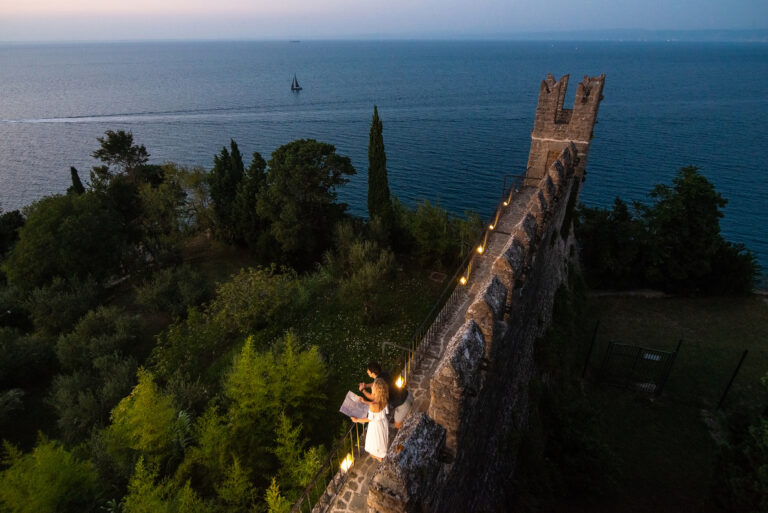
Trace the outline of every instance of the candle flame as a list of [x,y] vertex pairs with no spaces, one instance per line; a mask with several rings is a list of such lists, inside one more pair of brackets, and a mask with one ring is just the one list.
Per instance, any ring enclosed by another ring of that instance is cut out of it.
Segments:
[[340,467],[343,472],[347,472],[352,465],[354,461],[354,460],[351,453],[348,453],[344,460],[341,463]]
[[404,384],[404,380],[403,380],[402,376],[399,376],[396,381],[396,383],[395,383],[398,388],[402,388]]
[[481,245],[477,247],[477,253],[482,254],[484,250],[484,249],[482,245]]
[[465,285],[467,282],[467,281],[466,277],[462,276],[459,281],[461,285]]

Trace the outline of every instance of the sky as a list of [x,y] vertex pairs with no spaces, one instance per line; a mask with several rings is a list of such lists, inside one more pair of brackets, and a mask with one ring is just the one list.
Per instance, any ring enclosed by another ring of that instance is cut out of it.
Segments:
[[0,41],[156,40],[161,39],[339,39],[372,38],[504,38],[523,33],[573,30],[596,31],[615,29],[673,30],[768,29],[768,0],[214,0],[0,0]]

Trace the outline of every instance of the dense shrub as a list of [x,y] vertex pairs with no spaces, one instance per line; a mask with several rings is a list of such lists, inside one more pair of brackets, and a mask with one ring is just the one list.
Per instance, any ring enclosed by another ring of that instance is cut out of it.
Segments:
[[53,380],[50,395],[50,403],[57,412],[57,422],[62,438],[69,443],[82,441],[89,435],[92,429],[106,425],[112,408],[129,392],[133,384],[137,366],[135,355],[139,329],[136,319],[114,308],[100,308],[85,315],[72,332],[59,338],[56,347],[62,373]]
[[42,438],[30,453],[24,454],[6,442],[4,462],[7,468],[0,473],[0,509],[12,513],[30,513],[51,512],[72,513],[97,511],[97,507],[100,490],[97,473],[90,462],[80,460],[56,442]]
[[186,313],[188,307],[198,305],[210,297],[207,280],[203,275],[188,265],[183,265],[158,271],[152,275],[151,279],[137,288],[136,293],[136,302],[147,310],[154,312],[167,312],[175,317],[179,317]]
[[55,344],[55,338],[36,333],[30,334],[23,334],[17,330],[5,327],[0,329],[0,390],[13,387],[23,388],[46,382],[50,379],[57,367],[54,348]]
[[249,335],[253,335],[256,345],[262,348],[280,334],[306,305],[308,296],[296,274],[292,271],[284,269],[280,270],[274,267],[243,269],[229,281],[219,286],[213,300],[203,309],[193,308],[189,310],[187,319],[178,321],[158,336],[158,343],[152,354],[153,368],[162,379],[167,379],[177,373],[193,381],[200,377],[210,384],[215,384],[218,377],[217,372],[207,373],[209,367]]
[[[729,512],[746,512],[755,513],[768,511],[768,407],[756,418],[742,414],[736,414],[728,418],[728,440],[719,449],[713,479],[712,491],[717,504]],[[764,387],[768,389],[768,373],[761,380]]]
[[68,281],[60,277],[55,277],[50,284],[33,290],[23,302],[24,308],[28,311],[36,330],[52,335],[68,332],[82,316],[98,304],[101,297],[102,289],[94,279],[87,279],[81,280],[74,278]]
[[439,205],[432,205],[429,201],[425,201],[412,210],[407,208],[395,198],[393,202],[394,225],[393,230],[393,243],[396,251],[409,253],[416,257],[422,265],[455,266],[469,252],[478,241],[484,228],[479,216],[473,213],[468,213],[465,220],[452,216]]
[[118,273],[127,253],[123,218],[113,205],[102,197],[91,192],[80,195],[48,196],[28,207],[26,224],[19,230],[19,240],[9,254],[3,268],[11,282],[27,290],[46,285],[58,276],[69,278],[74,277],[85,279],[89,276],[101,280]]

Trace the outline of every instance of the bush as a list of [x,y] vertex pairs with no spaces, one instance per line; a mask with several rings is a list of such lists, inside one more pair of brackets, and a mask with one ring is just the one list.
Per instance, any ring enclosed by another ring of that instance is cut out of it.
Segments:
[[106,425],[112,408],[129,392],[134,383],[137,361],[131,354],[135,349],[138,327],[136,319],[114,308],[101,308],[87,314],[69,335],[60,336],[56,346],[58,357],[63,373],[55,378],[51,388],[49,401],[58,414],[57,422],[63,439],[70,443],[82,441],[88,436],[93,428]]
[[[733,425],[730,439],[727,444],[720,448],[714,477],[713,494],[717,503],[728,512],[768,512],[768,409],[750,426]],[[762,380],[763,385],[768,389],[768,373]]]
[[208,299],[210,295],[207,281],[202,274],[185,264],[181,266],[162,270],[155,273],[150,280],[138,287],[136,291],[136,302],[147,310],[154,312],[168,312],[175,317],[182,317],[186,312],[188,307],[198,305]]
[[90,462],[80,460],[56,442],[41,438],[31,453],[24,454],[6,442],[4,463],[8,466],[0,475],[0,503],[2,510],[14,513],[67,512],[77,513],[95,511],[99,495],[98,475]]
[[12,328],[0,328],[0,390],[15,387],[22,388],[35,385],[48,380],[56,370],[56,361],[54,349],[55,339],[36,333],[25,335]]
[[413,254],[423,265],[454,266],[469,252],[482,234],[484,227],[478,215],[474,213],[466,213],[466,221],[450,215],[440,205],[433,205],[428,201],[419,204],[415,210],[409,210],[396,199],[393,202],[394,227],[393,227],[395,250]]
[[67,332],[75,325],[78,320],[92,308],[98,304],[102,290],[96,281],[92,279],[81,280],[74,278],[69,281],[57,276],[50,284],[32,291],[23,302],[24,307],[28,311],[36,330],[52,335],[56,335]]

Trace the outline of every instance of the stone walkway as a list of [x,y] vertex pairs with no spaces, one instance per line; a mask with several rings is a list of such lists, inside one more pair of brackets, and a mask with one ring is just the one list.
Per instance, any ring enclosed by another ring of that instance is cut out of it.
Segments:
[[[448,320],[438,332],[434,334],[423,349],[423,356],[412,369],[408,381],[408,388],[414,395],[414,409],[419,412],[427,412],[430,399],[430,380],[448,342],[465,322],[466,311],[480,287],[490,275],[492,264],[501,253],[518,223],[535,188],[525,187],[514,195],[510,204],[505,210],[497,223],[494,231],[490,232],[483,254],[474,258],[472,272],[469,279],[469,286],[457,291],[458,295],[445,313]],[[342,489],[331,502],[328,509],[314,508],[313,513],[328,511],[332,513],[363,513],[367,511],[368,485],[380,462],[364,453],[356,461]],[[394,439],[395,429],[390,425],[390,440]]]

